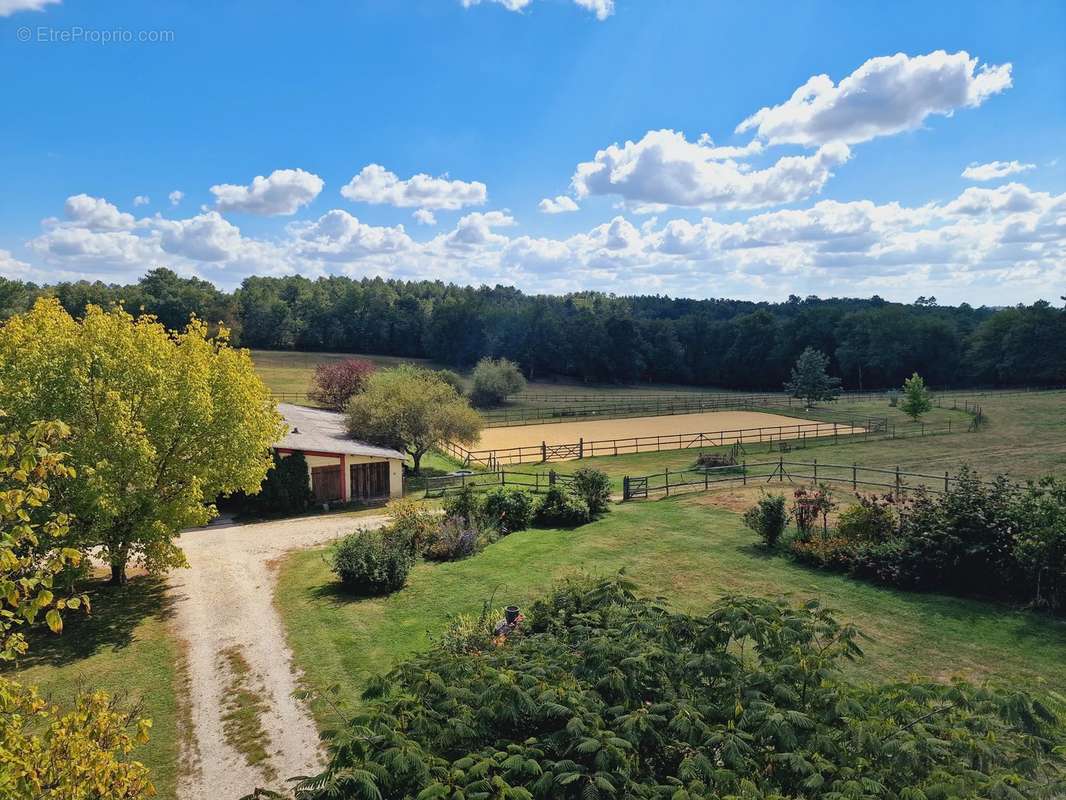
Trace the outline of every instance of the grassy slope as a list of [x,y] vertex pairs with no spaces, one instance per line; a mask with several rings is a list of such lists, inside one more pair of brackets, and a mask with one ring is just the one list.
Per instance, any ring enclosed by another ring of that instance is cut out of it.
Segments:
[[133,757],[145,763],[150,769],[160,798],[175,797],[179,757],[177,665],[180,659],[179,647],[167,636],[166,619],[169,613],[169,601],[164,597],[162,582],[147,578],[133,578],[127,587],[117,590],[96,583],[89,588],[94,612],[89,617],[65,614],[65,630],[59,637],[44,633],[32,637],[29,657],[22,659],[12,677],[24,683],[38,685],[43,693],[64,707],[69,707],[78,691],[101,689],[122,700],[126,706],[140,704],[141,715],[153,719],[151,742],[134,750]]
[[527,531],[507,537],[471,559],[452,564],[418,564],[406,589],[386,599],[353,599],[337,592],[320,550],[293,554],[282,565],[277,599],[297,661],[311,685],[322,688],[340,683],[344,698],[353,701],[367,676],[428,645],[428,631],[439,630],[449,613],[478,612],[483,601],[494,595],[494,603],[527,605],[556,578],[580,570],[607,575],[623,567],[647,594],[662,596],[680,610],[699,612],[723,594],[785,595],[796,602],[815,596],[839,611],[839,617],[855,622],[873,639],[865,645],[867,658],[853,669],[863,678],[901,678],[918,673],[945,679],[957,674],[976,680],[992,679],[1034,689],[1066,693],[1066,624],[988,603],[888,590],[798,566],[786,558],[768,556],[758,548],[736,514],[707,506],[697,495],[619,506],[607,518],[575,531]]

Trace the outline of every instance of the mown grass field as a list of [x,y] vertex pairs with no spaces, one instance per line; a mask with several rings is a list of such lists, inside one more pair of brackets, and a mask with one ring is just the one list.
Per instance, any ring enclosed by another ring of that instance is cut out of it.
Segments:
[[[580,571],[607,576],[623,568],[647,595],[662,596],[676,609],[698,614],[719,597],[730,594],[782,595],[797,603],[814,597],[836,609],[840,618],[855,622],[871,639],[865,643],[866,658],[850,669],[855,679],[902,679],[916,673],[944,681],[954,676],[1027,688],[1066,701],[1066,623],[996,604],[884,589],[800,566],[785,557],[766,554],[743,525],[738,514],[709,505],[707,495],[693,495],[617,506],[606,518],[575,530],[530,530],[506,537],[468,560],[443,564],[421,563],[413,571],[407,588],[384,599],[354,599],[339,591],[320,551],[294,553],[282,564],[276,597],[297,662],[310,685],[321,688],[339,684],[344,701],[355,704],[367,678],[428,645],[452,613],[478,613],[483,603],[527,605],[558,578]],[[336,722],[324,707],[318,711],[321,724]]]
[[28,655],[5,675],[26,684],[37,685],[43,694],[67,709],[80,691],[105,690],[125,707],[139,709],[139,715],[153,720],[150,743],[137,748],[131,757],[149,766],[159,798],[175,798],[179,767],[180,737],[180,647],[166,632],[171,600],[165,596],[162,581],[146,577],[134,577],[125,588],[116,589],[97,582],[87,587],[93,605],[90,616],[68,611],[64,616],[65,630],[58,636],[42,631],[32,636]]

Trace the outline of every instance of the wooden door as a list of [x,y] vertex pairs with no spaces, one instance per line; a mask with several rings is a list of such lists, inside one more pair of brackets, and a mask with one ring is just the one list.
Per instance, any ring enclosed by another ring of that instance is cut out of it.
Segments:
[[342,471],[341,466],[337,464],[328,466],[312,467],[311,472],[312,489],[316,502],[325,503],[340,500],[342,496],[342,489],[341,485]]
[[350,488],[352,500],[364,500],[384,498],[390,496],[389,462],[385,461],[359,464],[351,464],[350,469]]

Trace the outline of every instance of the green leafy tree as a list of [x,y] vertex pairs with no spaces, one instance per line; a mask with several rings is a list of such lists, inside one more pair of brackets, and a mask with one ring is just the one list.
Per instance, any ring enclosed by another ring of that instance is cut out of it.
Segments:
[[481,417],[455,389],[433,372],[408,365],[402,365],[392,369],[377,371],[368,379],[365,390],[350,399],[346,411],[349,432],[353,437],[370,443],[402,450],[412,456],[414,472],[419,473],[421,459],[430,449],[446,441],[470,445],[478,439],[482,424]]
[[331,738],[329,761],[323,773],[297,782],[297,800],[404,798],[505,798],[693,800],[733,797],[767,800],[785,798],[1051,798],[1066,790],[1061,735],[1052,712],[1023,692],[916,681],[858,686],[844,676],[843,667],[860,656],[859,633],[813,601],[799,608],[759,598],[724,597],[699,616],[680,614],[634,596],[629,583],[586,580],[565,585],[532,606],[529,619],[503,640],[456,646],[455,628],[434,648],[369,681],[359,713]]
[[[136,744],[146,742],[151,723],[122,709],[102,692],[80,693],[72,710],[65,711],[41,697],[35,687],[22,685],[0,674],[0,798],[55,798],[65,800],[95,800],[106,797],[139,800],[156,795],[145,766],[128,757]],[[62,631],[64,610],[89,610],[85,595],[61,594],[56,586],[57,577],[67,566],[77,565],[82,556],[79,550],[68,547],[70,518],[51,509],[51,486],[74,480],[76,471],[67,463],[66,454],[56,451],[70,431],[60,422],[29,424],[25,432],[13,431],[0,435],[0,665],[26,652],[27,644],[21,629],[43,620],[54,633]]]
[[1045,607],[1056,613],[1066,609],[1066,483],[1053,476],[1047,476],[1038,483],[1030,485],[1017,497],[1014,514],[1020,527],[1014,543],[1014,558],[1026,576],[1032,595],[1032,602],[1038,607]]
[[526,381],[516,363],[505,359],[482,358],[474,368],[472,375],[471,403],[480,407],[499,405],[512,395],[522,392],[526,386]]
[[228,347],[225,329],[211,339],[204,323],[193,320],[183,332],[170,332],[151,317],[136,318],[118,308],[108,311],[89,305],[83,319],[75,320],[52,298],[39,299],[30,312],[11,318],[0,331],[0,402],[16,429],[39,419],[58,419],[70,427],[69,462],[78,472],[79,480],[60,487],[53,499],[56,508],[72,515],[73,540],[80,549],[95,547],[110,564],[113,583],[125,583],[127,564],[138,561],[153,573],[184,564],[184,556],[172,540],[180,529],[205,524],[214,514],[214,498],[237,491],[256,493],[271,463],[271,448],[284,431],[268,391],[254,369],[248,353]]
[[804,399],[808,406],[820,401],[833,400],[839,395],[841,379],[828,375],[829,356],[808,346],[801,354],[792,370],[791,377],[784,385],[785,390],[794,397]]
[[898,405],[900,409],[915,421],[932,409],[931,397],[923,378],[914,372],[911,377],[904,382],[901,399]]

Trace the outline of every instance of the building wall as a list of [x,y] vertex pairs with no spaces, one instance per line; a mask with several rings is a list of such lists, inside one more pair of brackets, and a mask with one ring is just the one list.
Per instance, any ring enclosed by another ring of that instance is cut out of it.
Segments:
[[[345,498],[350,497],[350,474],[349,465],[354,464],[380,462],[388,460],[389,465],[389,477],[390,497],[395,498],[401,497],[403,492],[403,480],[402,461],[398,459],[388,459],[342,454],[326,456],[326,455],[305,454],[305,458],[308,468],[308,480],[310,485],[311,477],[311,471],[312,467],[331,466],[340,463],[342,467],[342,491]],[[289,453],[281,453],[282,458]]]

